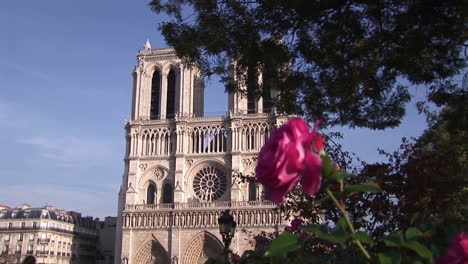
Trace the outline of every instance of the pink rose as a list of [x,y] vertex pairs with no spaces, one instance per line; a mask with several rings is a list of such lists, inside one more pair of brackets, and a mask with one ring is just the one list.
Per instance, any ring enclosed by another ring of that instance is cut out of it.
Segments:
[[316,193],[320,187],[322,176],[322,163],[321,159],[317,153],[323,150],[324,140],[320,134],[316,132],[317,121],[313,131],[311,133],[308,125],[302,118],[292,118],[285,124],[273,132],[268,140],[259,153],[256,174],[257,180],[268,187],[267,191],[268,199],[276,203],[282,203],[287,193],[300,181],[303,189],[307,194],[312,195]]
[[463,232],[451,239],[452,245],[452,247],[447,250],[446,254],[437,260],[437,264],[464,264],[468,263],[468,234]]
[[293,228],[290,226],[286,226],[284,229],[285,232],[292,232],[290,233],[294,232]]

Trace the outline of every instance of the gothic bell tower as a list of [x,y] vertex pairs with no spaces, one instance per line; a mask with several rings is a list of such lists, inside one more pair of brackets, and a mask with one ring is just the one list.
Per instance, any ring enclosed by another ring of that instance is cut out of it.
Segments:
[[203,116],[204,86],[198,71],[194,68],[189,68],[182,64],[180,59],[176,57],[173,49],[162,49],[152,50],[148,40],[143,48],[137,56],[138,61],[133,75],[134,81],[133,95],[132,116],[132,120],[147,120],[172,119],[176,116]]
[[[217,220],[223,210],[230,209],[240,228],[255,232],[277,230],[283,223],[280,212],[273,210],[276,206],[263,199],[263,187],[253,183],[239,182],[236,174],[253,175],[258,153],[272,131],[287,120],[287,116],[277,115],[269,104],[264,102],[272,99],[252,100],[239,94],[229,95],[229,113],[225,116],[204,116],[204,85],[198,69],[183,64],[172,48],[152,49],[148,40],[143,49],[138,52],[136,65],[133,75],[133,89],[131,119],[126,122],[126,147],[124,172],[119,193],[115,264],[158,263],[204,263],[208,258],[223,259],[223,244],[218,229]],[[246,235],[239,231],[233,239],[232,250],[240,253],[253,247]]]

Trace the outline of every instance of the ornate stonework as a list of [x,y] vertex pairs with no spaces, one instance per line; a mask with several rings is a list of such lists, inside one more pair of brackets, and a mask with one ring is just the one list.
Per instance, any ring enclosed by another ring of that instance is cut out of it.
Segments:
[[[253,175],[257,160],[256,156],[272,131],[286,120],[287,116],[278,116],[273,110],[267,113],[263,111],[261,97],[253,114],[247,107],[247,97],[234,94],[229,95],[229,110],[226,116],[203,117],[204,89],[198,70],[183,65],[172,49],[152,49],[148,42],[138,55],[134,84],[131,120],[126,123],[127,137],[127,150],[125,158],[125,171],[119,199],[119,207],[115,263],[137,264],[142,263],[203,263],[209,258],[219,258],[223,248],[217,222],[221,212],[229,208],[239,226],[251,232],[274,231],[283,225],[282,217],[273,204],[260,198],[263,186],[251,187],[238,183],[235,174],[240,172]],[[238,231],[233,240],[231,249],[238,254],[252,248],[245,233]]]

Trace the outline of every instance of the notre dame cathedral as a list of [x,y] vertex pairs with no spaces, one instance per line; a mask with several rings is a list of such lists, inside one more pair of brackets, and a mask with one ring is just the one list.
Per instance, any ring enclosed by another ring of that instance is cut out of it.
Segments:
[[241,93],[233,93],[228,96],[228,111],[225,116],[204,116],[204,84],[197,69],[183,64],[172,49],[154,49],[148,41],[145,46],[137,55],[137,64],[133,73],[133,89],[131,119],[125,124],[126,134],[126,145],[124,173],[118,200],[118,213],[115,264],[179,263],[188,264],[204,263],[208,258],[223,259],[223,245],[217,221],[223,211],[229,208],[237,223],[237,231],[231,244],[232,251],[240,255],[246,250],[254,249],[256,245],[252,235],[262,231],[273,232],[283,225],[283,220],[273,204],[265,200],[263,187],[252,183],[238,181],[237,174],[254,175],[257,154],[272,131],[287,120],[286,116],[277,115],[272,103],[276,91],[264,87],[263,97],[258,99]]

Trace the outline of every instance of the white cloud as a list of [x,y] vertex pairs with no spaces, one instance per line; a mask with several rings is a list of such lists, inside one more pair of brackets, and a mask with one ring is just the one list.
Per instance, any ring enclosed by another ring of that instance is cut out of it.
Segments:
[[[56,123],[34,112],[26,113],[24,107],[10,103],[5,102],[0,99],[0,127],[5,131],[0,137],[13,142],[17,144],[28,145],[34,150],[38,151],[41,158],[46,160],[53,161],[55,166],[66,167],[78,166],[88,168],[99,164],[117,161],[115,153],[121,153],[120,149],[115,149],[122,147],[120,142],[116,142],[109,139],[82,135],[77,136],[75,131],[67,127],[62,127]],[[24,157],[32,158],[31,154]]]
[[89,167],[109,160],[109,158],[113,156],[112,143],[104,140],[71,136],[65,136],[56,138],[54,137],[49,137],[37,136],[39,137],[23,138],[18,139],[18,143],[35,146],[39,150],[41,157],[58,162],[57,165],[62,166],[74,166],[76,165]]

